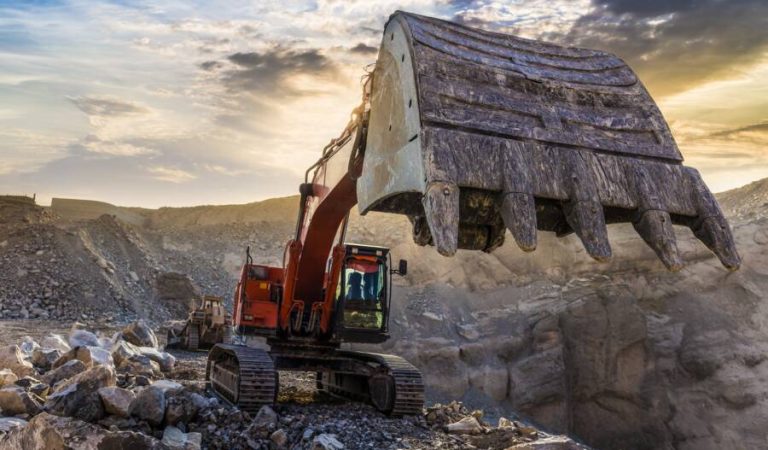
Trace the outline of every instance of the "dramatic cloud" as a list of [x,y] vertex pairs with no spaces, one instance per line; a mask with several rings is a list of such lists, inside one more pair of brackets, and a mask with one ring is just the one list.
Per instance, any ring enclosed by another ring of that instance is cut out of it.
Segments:
[[734,0],[726,2],[718,0],[646,1],[614,0],[596,0],[596,8],[578,19],[563,41],[576,45],[612,51],[628,61],[639,74],[654,95],[666,95],[676,93],[703,83],[735,74],[746,65],[758,63],[768,51],[768,3],[763,0]]
[[268,93],[279,96],[284,95],[298,95],[302,89],[291,82],[293,77],[300,75],[306,75],[325,78],[331,80],[338,74],[337,67],[317,49],[311,49],[299,50],[277,47],[261,52],[234,53],[226,58],[237,67],[223,72],[222,80],[228,89],[235,92]]

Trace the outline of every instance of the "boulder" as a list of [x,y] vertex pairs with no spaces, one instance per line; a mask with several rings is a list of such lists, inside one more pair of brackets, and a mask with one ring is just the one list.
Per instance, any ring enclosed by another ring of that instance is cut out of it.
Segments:
[[45,413],[41,413],[32,419],[27,426],[9,433],[0,439],[0,450],[33,449],[58,450],[104,450],[108,449],[121,450],[159,450],[167,448],[158,440],[148,435],[134,432],[122,431],[110,431],[102,427],[67,417],[59,417]]
[[312,450],[341,450],[345,448],[344,444],[337,440],[336,435],[323,433],[315,437],[312,442]]
[[198,450],[201,448],[202,434],[195,432],[185,433],[175,426],[168,426],[164,429],[162,440],[161,442],[171,450]]
[[22,419],[14,417],[2,417],[0,420],[0,433],[8,433],[13,430],[22,429],[27,426],[28,422]]
[[120,339],[115,344],[112,348],[112,357],[116,366],[118,366],[125,360],[132,356],[141,354],[138,347],[130,343]]
[[47,395],[49,390],[49,386],[32,377],[27,376],[17,380],[14,384],[21,387],[26,391],[33,393],[41,398],[45,398]]
[[130,373],[135,375],[139,375],[147,377],[151,377],[161,373],[159,364],[144,355],[132,355],[127,358],[122,360],[120,364],[117,366],[117,370],[122,373]]
[[98,347],[100,346],[100,342],[98,338],[94,333],[84,330],[74,330],[70,333],[69,340],[69,346],[73,348],[87,346]]
[[6,368],[11,370],[15,374],[20,377],[31,375],[35,375],[35,371],[31,363],[24,358],[24,354],[18,345],[11,345],[0,348],[0,368]]
[[58,334],[50,334],[43,339],[40,346],[44,349],[54,349],[64,353],[68,352],[71,348],[67,342]]
[[246,431],[247,435],[261,439],[266,439],[276,430],[278,423],[278,414],[269,406],[266,405],[261,407],[251,424]]
[[62,352],[57,349],[36,348],[32,353],[31,361],[34,366],[42,369],[47,370],[51,369],[52,365],[56,361],[62,356]]
[[158,348],[158,340],[151,328],[142,320],[138,320],[126,326],[122,331],[122,335],[123,339],[132,344],[141,347],[149,347]]
[[158,364],[162,372],[168,372],[172,371],[175,365],[176,359],[174,356],[166,352],[161,352],[154,348],[146,347],[139,347],[140,353]]
[[74,347],[69,351],[57,359],[51,366],[54,369],[58,368],[66,363],[75,359],[82,361],[88,369],[94,366],[94,360],[90,348],[85,346],[81,346],[79,347]]
[[66,380],[88,369],[85,363],[77,359],[74,359],[47,373],[42,377],[42,381],[53,387],[54,386],[61,381]]
[[34,415],[40,412],[42,405],[42,400],[34,394],[28,392],[23,388],[19,386],[10,386],[0,389],[0,409],[4,415],[8,416],[12,415],[25,414]]
[[453,434],[477,434],[483,431],[483,427],[479,422],[474,416],[465,417],[458,421],[450,424],[445,427],[447,432]]
[[14,384],[18,379],[17,375],[9,369],[2,369],[0,372],[0,388],[8,385]]
[[166,402],[164,389],[153,385],[150,385],[140,391],[137,395],[135,400],[131,406],[131,415],[147,422],[154,426],[159,426],[163,421],[165,414]]
[[132,402],[135,400],[136,396],[132,391],[114,386],[109,386],[98,389],[98,393],[105,410],[107,413],[126,418],[130,416],[130,410]]
[[195,396],[201,397],[199,395],[185,390],[178,389],[166,391],[166,399],[165,422],[168,425],[176,425],[181,422],[186,424],[191,421],[197,416],[201,403]]
[[90,422],[95,421],[103,417],[105,413],[98,390],[101,388],[115,385],[115,375],[112,369],[104,366],[98,366],[81,373],[57,386],[53,394],[49,395],[45,404],[46,411],[59,416],[67,416]]

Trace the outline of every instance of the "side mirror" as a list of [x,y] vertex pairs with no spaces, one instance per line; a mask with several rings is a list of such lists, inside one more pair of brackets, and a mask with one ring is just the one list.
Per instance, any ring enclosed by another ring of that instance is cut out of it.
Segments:
[[408,267],[407,260],[401,259],[399,261],[398,269],[397,273],[402,276],[406,276]]

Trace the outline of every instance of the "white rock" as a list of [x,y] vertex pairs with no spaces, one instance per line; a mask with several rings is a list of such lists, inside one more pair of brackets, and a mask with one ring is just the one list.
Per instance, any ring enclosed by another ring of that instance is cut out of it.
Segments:
[[315,437],[312,443],[312,450],[341,450],[345,448],[344,444],[337,440],[336,435],[323,433]]
[[450,424],[446,426],[446,431],[450,433],[457,434],[475,434],[480,432],[484,429],[482,426],[474,416],[465,417],[457,422]]
[[100,347],[100,343],[98,338],[95,334],[85,330],[74,330],[70,333],[69,340],[69,345],[72,347],[88,346],[93,347]]
[[179,428],[172,426],[167,426],[163,433],[162,444],[166,445],[171,450],[199,450],[201,447],[202,434],[196,432],[184,433]]
[[68,352],[71,348],[67,342],[60,335],[56,334],[50,334],[43,339],[41,343],[41,347],[45,349],[56,349],[64,353]]
[[20,349],[25,355],[30,356],[36,348],[40,348],[39,344],[30,336],[24,336],[20,345]]

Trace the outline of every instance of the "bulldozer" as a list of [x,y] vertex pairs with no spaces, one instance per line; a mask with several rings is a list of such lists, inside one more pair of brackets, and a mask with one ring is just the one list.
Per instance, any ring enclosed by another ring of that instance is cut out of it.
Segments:
[[696,170],[686,166],[665,119],[637,76],[620,58],[602,51],[567,47],[496,33],[398,10],[386,24],[374,69],[363,82],[362,99],[343,132],[323,149],[320,158],[307,169],[301,185],[296,231],[286,245],[281,268],[254,263],[249,252],[234,294],[234,327],[240,334],[265,338],[269,349],[219,343],[209,351],[206,374],[210,387],[223,399],[251,413],[275,401],[279,385],[278,370],[317,372],[317,387],[334,395],[369,403],[382,412],[395,416],[421,413],[425,387],[419,370],[399,356],[342,349],[341,343],[381,343],[388,339],[393,275],[406,275],[407,263],[401,260],[394,269],[389,248],[346,242],[350,210],[356,206],[362,215],[374,211],[408,216],[416,244],[432,246],[447,258],[461,251],[494,251],[510,236],[524,253],[536,249],[538,231],[564,236],[575,233],[592,259],[602,263],[613,257],[606,226],[629,222],[670,271],[680,271],[684,264],[677,247],[674,226],[688,227],[730,271],[739,268],[741,262],[728,224],[716,200]]
[[199,306],[190,313],[182,328],[169,328],[167,338],[166,348],[180,348],[193,351],[200,349],[208,349],[217,344],[230,342],[232,335],[232,321],[224,306],[222,297],[203,295]]

